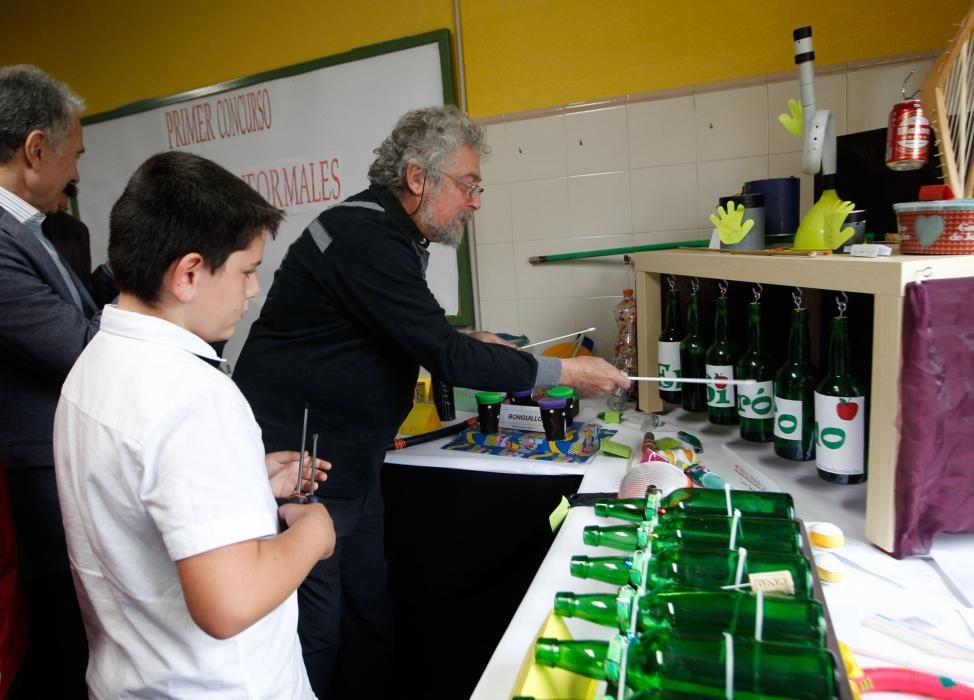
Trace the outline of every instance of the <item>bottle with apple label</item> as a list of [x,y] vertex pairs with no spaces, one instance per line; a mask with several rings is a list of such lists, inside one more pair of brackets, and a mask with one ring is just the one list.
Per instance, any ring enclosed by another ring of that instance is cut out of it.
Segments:
[[[699,282],[695,277],[691,282],[691,292],[688,299],[687,326],[687,334],[680,344],[680,351],[681,369],[684,377],[704,379],[706,375],[706,347],[704,339],[700,332],[699,311]],[[692,383],[681,386],[681,402],[684,409],[689,412],[707,412],[706,385]]]
[[[679,295],[673,276],[668,276],[669,289],[667,295],[664,320],[665,326],[658,340],[658,376],[665,378],[678,378],[682,376],[680,356],[680,347],[683,336],[678,315],[679,307]],[[662,400],[671,403],[681,404],[681,383],[672,381],[660,381],[659,386],[659,395]]]
[[838,300],[840,314],[831,320],[831,329],[827,373],[815,392],[815,405],[816,465],[819,476],[826,480],[842,484],[852,484],[864,481],[866,476],[865,396],[861,385],[850,371],[850,354],[847,318],[844,314],[845,302]]
[[797,308],[792,309],[786,362],[781,366],[775,376],[774,389],[775,412],[774,427],[774,450],[777,455],[790,460],[805,461],[813,459],[815,455],[814,419],[816,375],[815,369],[810,360],[808,325],[808,312],[803,303],[801,291],[792,293]]
[[742,379],[754,379],[757,383],[753,385],[743,385],[738,387],[738,413],[740,417],[740,435],[745,440],[753,442],[771,442],[774,436],[774,360],[764,348],[761,330],[761,313],[760,290],[754,289],[755,301],[748,305],[748,347],[737,366],[737,378]]
[[716,301],[715,325],[715,341],[708,349],[706,355],[706,373],[708,380],[706,387],[709,419],[711,423],[722,425],[736,425],[739,421],[736,397],[736,386],[727,381],[734,379],[735,365],[741,355],[738,346],[731,341],[728,334],[727,303],[726,294],[728,285],[726,281],[719,281],[721,295]]

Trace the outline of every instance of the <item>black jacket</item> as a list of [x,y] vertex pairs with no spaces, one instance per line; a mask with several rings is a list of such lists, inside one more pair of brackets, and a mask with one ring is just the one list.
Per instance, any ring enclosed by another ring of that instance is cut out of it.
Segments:
[[334,464],[323,492],[333,495],[363,495],[375,484],[385,451],[411,407],[419,365],[455,385],[504,391],[533,387],[538,361],[528,353],[471,339],[453,329],[425,281],[426,241],[391,191],[372,187],[326,210],[311,223],[289,249],[275,276],[258,320],[253,325],[235,368],[234,378],[254,409],[268,451],[299,448],[303,407],[309,404],[309,436],[319,433],[318,455]]

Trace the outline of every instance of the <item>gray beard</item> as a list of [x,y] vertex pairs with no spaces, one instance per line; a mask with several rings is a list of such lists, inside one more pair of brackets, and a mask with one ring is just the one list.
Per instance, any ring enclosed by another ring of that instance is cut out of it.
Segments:
[[468,214],[466,210],[460,212],[445,226],[440,226],[433,222],[428,209],[425,205],[421,207],[419,214],[420,221],[427,230],[433,234],[435,238],[431,237],[431,240],[454,248],[458,247],[462,239]]

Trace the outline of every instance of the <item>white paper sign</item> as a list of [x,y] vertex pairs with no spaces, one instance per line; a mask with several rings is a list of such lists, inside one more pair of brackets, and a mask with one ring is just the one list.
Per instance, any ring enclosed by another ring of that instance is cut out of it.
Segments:
[[803,402],[799,400],[792,400],[774,396],[775,412],[774,435],[781,438],[799,441],[803,439]]
[[706,376],[710,380],[707,384],[707,402],[708,406],[720,408],[736,406],[736,398],[735,385],[725,382],[734,379],[734,365],[716,365],[706,364]]
[[865,403],[864,397],[838,397],[822,395],[815,391],[816,438],[816,466],[820,469],[834,474],[855,475],[864,473],[865,447],[864,441],[865,423],[864,413]]
[[502,428],[524,430],[534,432],[544,432],[541,416],[541,409],[537,406],[526,406],[520,405],[502,404],[500,412],[499,425]]
[[[666,342],[660,341],[658,344],[658,377],[673,377],[677,378],[682,377],[681,363],[680,358],[680,342]],[[658,383],[660,389],[666,391],[679,391],[681,387],[681,383],[669,381],[670,382],[663,381]]]
[[742,385],[738,387],[738,413],[742,418],[767,419],[774,417],[773,381],[764,381],[749,385]]

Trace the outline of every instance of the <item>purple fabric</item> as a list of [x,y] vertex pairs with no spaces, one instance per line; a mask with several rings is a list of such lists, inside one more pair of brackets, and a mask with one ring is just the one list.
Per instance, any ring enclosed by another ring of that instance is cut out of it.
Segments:
[[894,555],[900,557],[928,552],[934,535],[939,532],[974,532],[974,278],[929,281],[907,285],[904,307],[902,368],[900,380],[901,434],[896,471],[895,501],[896,515]]

